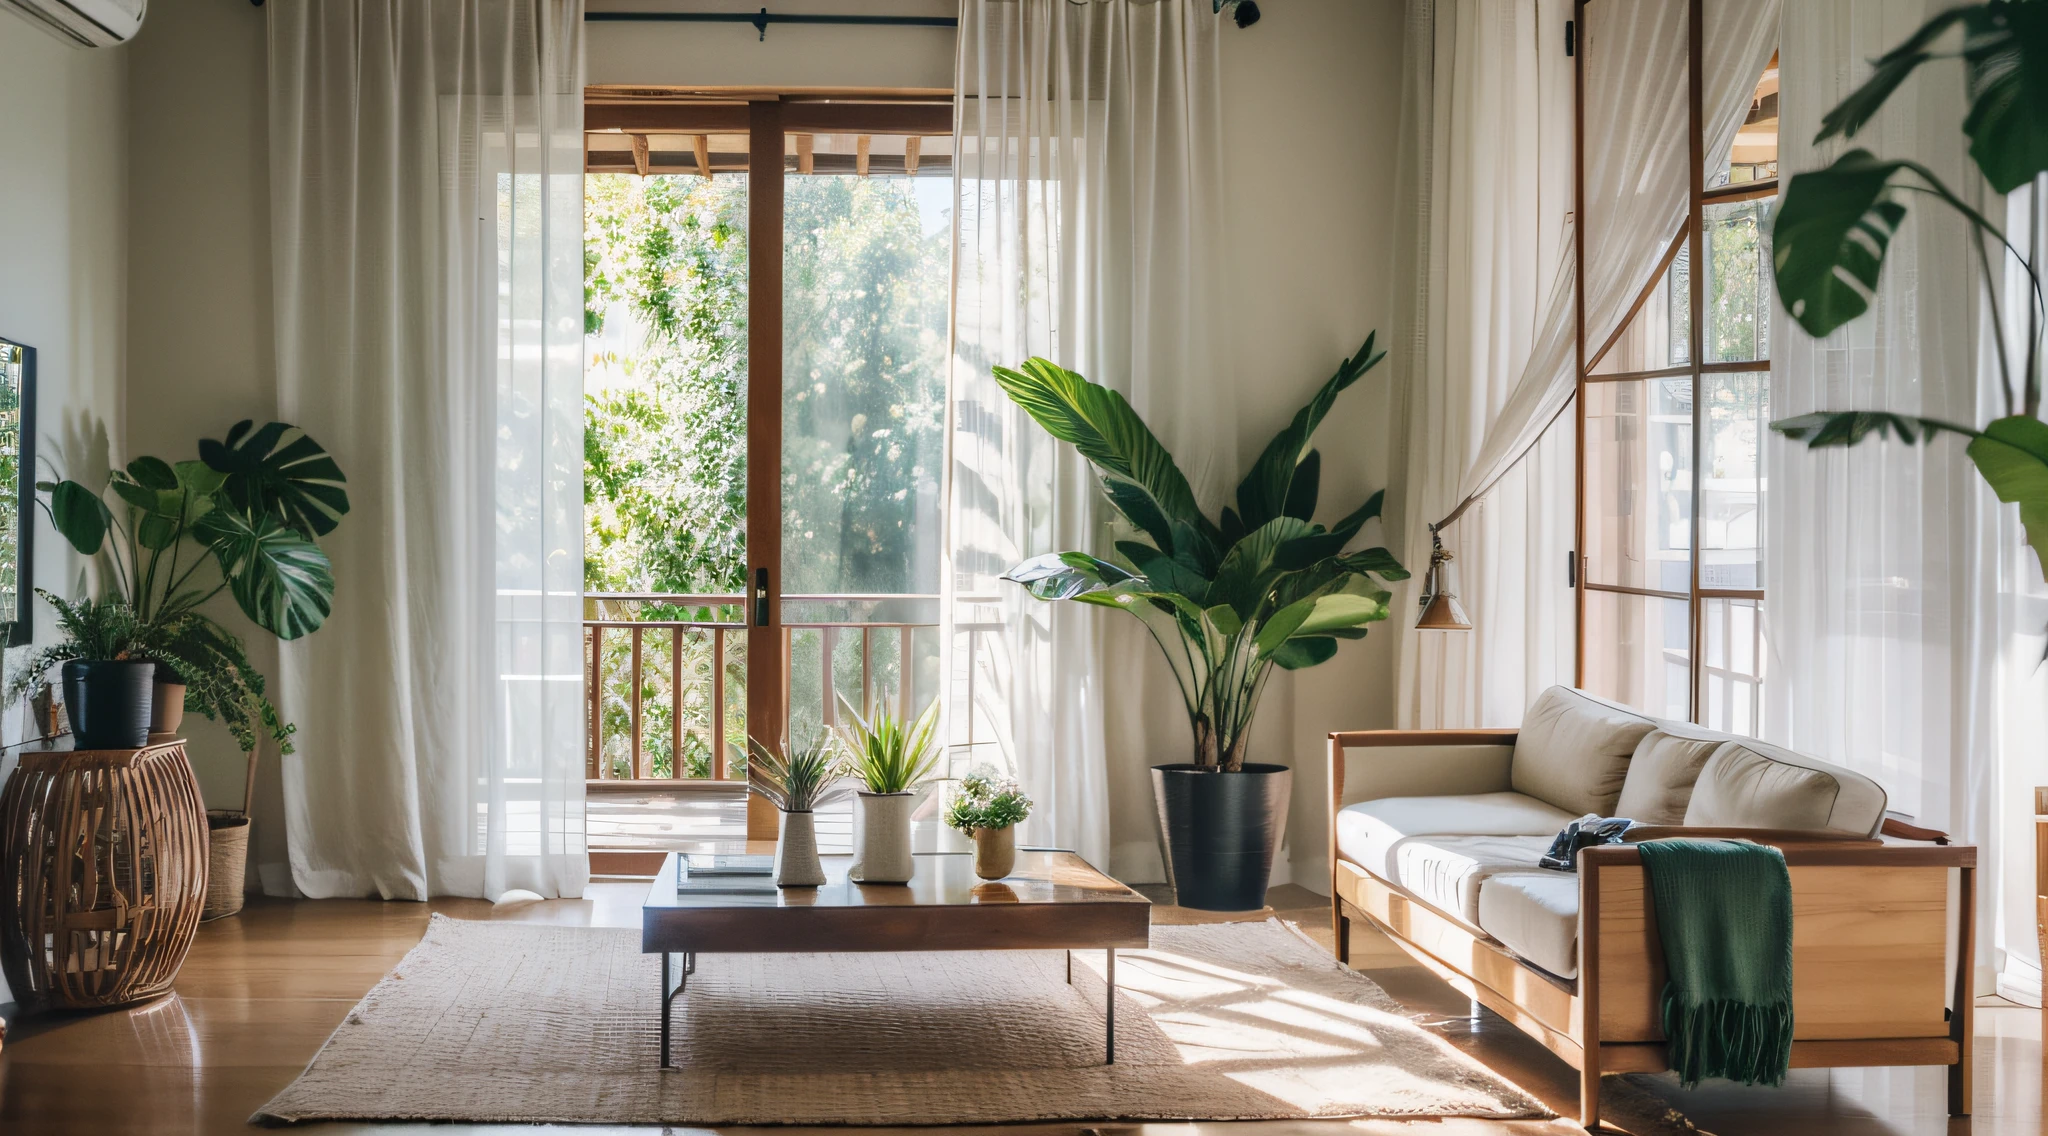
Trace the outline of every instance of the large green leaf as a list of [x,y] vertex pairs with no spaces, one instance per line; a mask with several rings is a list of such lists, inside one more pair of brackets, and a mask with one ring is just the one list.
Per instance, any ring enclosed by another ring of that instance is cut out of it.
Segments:
[[309,435],[295,426],[274,421],[252,431],[252,420],[243,420],[230,429],[225,440],[202,439],[198,448],[204,464],[225,475],[221,490],[227,501],[246,516],[275,515],[288,526],[318,537],[330,533],[349,509],[343,472],[325,450]]
[[1337,649],[1337,639],[1328,637],[1291,638],[1271,654],[1272,661],[1287,670],[1298,670],[1316,666],[1333,657]]
[[[1236,515],[1246,531],[1255,531],[1278,516],[1289,515],[1309,520],[1317,496],[1312,488],[1298,495],[1293,490],[1296,475],[1311,479],[1319,477],[1320,461],[1303,466],[1310,439],[1342,391],[1384,358],[1386,352],[1374,350],[1376,332],[1370,333],[1357,354],[1342,361],[1336,371],[1268,444],[1236,491]],[[1307,511],[1296,511],[1305,503]]]
[[1889,195],[1889,179],[1908,163],[1880,160],[1863,149],[1850,150],[1828,168],[1794,176],[1777,211],[1773,232],[1775,281],[1786,308],[1811,336],[1822,337],[1865,312],[1876,287],[1884,256],[1907,210]]
[[2048,169],[2048,4],[1999,2],[1965,10],[1966,33],[1963,51],[1969,75],[1972,105],[1962,127],[1971,139],[1970,153],[1989,183],[1998,193],[2009,193]]
[[1023,584],[1034,597],[1045,600],[1070,599],[1134,578],[1132,574],[1115,565],[1083,553],[1069,552],[1041,555],[1020,563],[1003,576],[1003,580]]
[[1815,142],[1839,135],[1853,138],[1919,65],[1955,54],[1934,48],[1935,42],[1959,22],[1964,30],[1960,54],[1965,63],[1971,106],[1961,128],[1971,140],[1970,152],[1987,180],[1999,193],[2008,193],[2048,169],[2048,4],[1996,2],[1957,7],[1938,13],[1906,40],[1876,61],[1870,78],[1826,115]]
[[49,509],[54,527],[79,552],[86,555],[96,555],[103,545],[111,522],[111,513],[99,495],[77,482],[69,479],[52,484],[48,483],[51,496]]
[[[1122,395],[1042,358],[1032,358],[1017,369],[995,366],[993,374],[1006,393],[1053,437],[1071,444],[1105,473],[1120,476],[1148,496],[1158,515],[1171,522],[1185,524],[1198,534],[1213,541],[1216,534],[1212,523],[1200,512],[1184,474]],[[1171,531],[1163,535],[1147,529],[1165,551],[1173,552]],[[1133,516],[1133,523],[1147,528],[1145,521]],[[1125,504],[1112,495],[1112,501],[1122,510]]]
[[1975,437],[1979,432],[1971,428],[1940,420],[1880,411],[1820,411],[1772,422],[1770,428],[1796,441],[1805,441],[1809,448],[1853,446],[1872,434],[1882,438],[1896,436],[1905,443],[1912,444],[1944,431]]
[[2018,505],[2028,544],[2034,549],[2044,572],[2048,576],[2048,424],[2027,416],[2014,416],[1993,420],[1968,447],[1966,451],[2000,500]]
[[1136,541],[1118,541],[1115,547],[1157,588],[1174,591],[1198,600],[1205,596],[1209,585],[1208,579],[1155,547]]
[[1207,593],[1205,607],[1227,602],[1246,622],[1252,620],[1280,570],[1275,567],[1274,559],[1281,546],[1287,542],[1309,534],[1313,528],[1307,522],[1285,516],[1275,518],[1242,539],[1226,554]]
[[1388,617],[1388,608],[1383,600],[1346,592],[1337,592],[1317,599],[1309,616],[1293,633],[1298,636],[1324,635],[1340,629],[1353,628],[1365,623],[1381,621]]
[[331,611],[335,585],[328,557],[310,538],[267,512],[253,519],[234,508],[214,508],[197,521],[194,535],[210,547],[239,606],[254,622],[285,640],[297,639],[318,629]]

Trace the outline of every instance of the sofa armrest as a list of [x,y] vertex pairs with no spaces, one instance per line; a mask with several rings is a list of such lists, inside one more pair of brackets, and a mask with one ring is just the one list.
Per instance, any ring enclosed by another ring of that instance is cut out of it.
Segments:
[[1509,791],[1510,767],[1517,731],[1512,729],[1474,729],[1470,730],[1373,731],[1336,732],[1329,735],[1329,807],[1334,831],[1334,814],[1349,801],[1405,796],[1447,796]]

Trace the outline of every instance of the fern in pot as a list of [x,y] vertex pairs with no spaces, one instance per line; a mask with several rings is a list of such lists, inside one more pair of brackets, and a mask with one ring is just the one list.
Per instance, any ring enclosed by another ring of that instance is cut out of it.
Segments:
[[1327,527],[1313,520],[1319,501],[1321,457],[1309,441],[1338,396],[1383,358],[1370,335],[1270,442],[1236,490],[1234,502],[1213,519],[1199,508],[1183,471],[1121,395],[1041,358],[993,373],[1007,394],[1056,439],[1073,444],[1101,476],[1102,491],[1126,527],[1108,559],[1078,550],[1026,560],[1004,576],[1042,600],[1067,600],[1112,608],[1137,618],[1154,637],[1174,674],[1189,722],[1192,761],[1154,766],[1153,777],[1163,856],[1180,905],[1213,911],[1261,908],[1271,865],[1283,836],[1292,775],[1285,765],[1247,762],[1253,718],[1272,670],[1313,668],[1334,656],[1341,640],[1364,638],[1367,624],[1387,618],[1390,595],[1380,582],[1404,580],[1409,574],[1384,547],[1345,552],[1382,507],[1379,491]]

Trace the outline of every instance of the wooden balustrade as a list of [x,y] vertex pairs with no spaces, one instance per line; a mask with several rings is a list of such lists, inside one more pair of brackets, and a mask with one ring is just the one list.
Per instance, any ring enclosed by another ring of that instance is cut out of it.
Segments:
[[[598,615],[611,608],[651,605],[698,609],[730,618],[698,619],[585,618],[587,734],[587,775],[591,780],[619,781],[619,755],[607,755],[607,743],[617,738],[618,722],[606,727],[607,696],[616,698],[620,678],[626,682],[624,767],[629,780],[726,780],[737,773],[728,760],[746,701],[734,684],[744,682],[744,649],[747,625],[739,618],[745,597],[734,594],[675,595],[650,593],[592,594],[588,598]],[[817,636],[817,690],[805,697],[806,712],[816,700],[819,723],[828,727],[839,721],[838,698],[842,692],[868,715],[880,705],[892,710],[914,705],[918,633],[937,634],[937,622],[881,620],[788,621],[783,627],[781,659],[786,684],[793,676],[796,636]],[[661,773],[651,745],[650,708],[647,704],[649,656],[667,640],[667,770]],[[937,595],[785,595],[784,603],[855,605],[900,601],[938,601]],[[840,683],[835,664],[842,643],[853,634],[860,636],[858,696]],[[685,743],[693,736],[704,739],[708,752],[701,775],[689,771]],[[876,665],[877,643],[895,647],[896,675],[892,684]],[[708,661],[709,678],[686,675],[686,658],[694,653],[698,662]],[[685,694],[710,689],[693,714]],[[607,660],[606,648],[623,642],[625,658]],[[978,641],[979,628],[964,628],[971,644]]]

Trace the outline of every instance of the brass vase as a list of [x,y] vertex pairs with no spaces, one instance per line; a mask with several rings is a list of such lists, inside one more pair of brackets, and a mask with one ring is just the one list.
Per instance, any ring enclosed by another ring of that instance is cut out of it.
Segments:
[[973,833],[975,848],[974,869],[977,876],[986,880],[997,880],[1008,876],[1015,869],[1016,851],[1014,825],[995,829],[976,829]]

